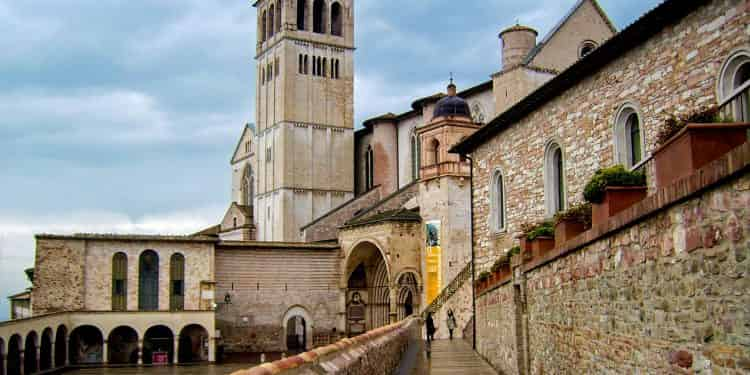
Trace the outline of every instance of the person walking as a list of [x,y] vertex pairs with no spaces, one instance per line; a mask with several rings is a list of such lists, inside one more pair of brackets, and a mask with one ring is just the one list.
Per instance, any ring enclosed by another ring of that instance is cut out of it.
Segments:
[[434,340],[434,335],[436,330],[435,327],[431,312],[429,312],[425,320],[425,324],[427,333],[427,339],[428,343]]
[[451,341],[453,338],[453,332],[457,325],[456,322],[452,309],[449,309],[447,313],[447,318],[446,325],[449,331],[450,339]]

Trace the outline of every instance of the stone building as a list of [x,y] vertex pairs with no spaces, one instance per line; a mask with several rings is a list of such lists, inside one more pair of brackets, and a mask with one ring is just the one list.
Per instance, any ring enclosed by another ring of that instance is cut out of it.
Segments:
[[[472,281],[476,273],[487,269],[514,244],[521,224],[545,218],[579,201],[584,183],[597,168],[620,163],[642,168],[653,148],[662,113],[681,112],[729,98],[741,87],[747,61],[746,2],[736,0],[692,1],[682,9],[671,0],[620,34],[595,0],[578,0],[542,40],[529,26],[513,25],[499,33],[503,58],[489,80],[459,91],[452,81],[445,92],[414,99],[406,113],[389,113],[367,120],[356,131],[353,116],[354,0],[258,0],[256,124],[245,126],[231,155],[231,197],[226,214],[216,225],[189,236],[38,235],[34,282],[30,297],[31,318],[0,326],[0,345],[10,368],[48,368],[81,363],[125,363],[213,361],[219,345],[227,352],[298,352],[430,310],[442,326],[449,308],[457,314],[457,337],[472,331],[473,301],[477,301],[478,348],[492,363],[510,373],[544,372],[556,367],[542,358],[565,353],[564,339],[537,335],[555,324],[543,313],[544,305],[567,311],[544,293],[555,272],[542,266],[522,272],[534,285],[520,279],[509,288],[475,296]],[[530,323],[523,328],[516,302],[523,296],[534,303]],[[529,348],[528,337],[539,338],[557,351]],[[744,217],[740,211],[722,214],[721,221]],[[487,336],[501,325],[508,335]],[[637,227],[651,234],[651,221]],[[438,338],[447,337],[447,329],[439,329]],[[628,241],[622,232],[617,243]],[[591,321],[601,318],[589,311]]]

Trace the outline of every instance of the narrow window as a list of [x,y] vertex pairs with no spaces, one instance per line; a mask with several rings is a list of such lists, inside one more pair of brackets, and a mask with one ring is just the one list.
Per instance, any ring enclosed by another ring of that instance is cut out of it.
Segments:
[[265,81],[265,68],[261,68],[261,72],[260,77],[261,85],[263,85]]
[[342,36],[342,12],[341,5],[336,1],[331,8],[331,34],[337,36]]
[[314,0],[313,11],[313,32],[318,33],[325,33],[324,27],[325,23],[324,17],[325,11],[325,4],[323,0]]
[[642,127],[639,112],[638,114],[636,103],[628,102],[620,108],[615,119],[615,127],[614,142],[616,157],[616,162],[628,168],[631,168],[638,164],[643,158],[643,143],[641,129]]
[[117,252],[113,257],[112,262],[112,311],[125,311],[127,307],[127,255],[121,252]]
[[504,182],[502,173],[497,170],[493,182],[493,206],[494,228],[497,233],[504,230],[506,225],[505,212],[505,205]]
[[555,174],[555,190],[557,195],[556,200],[556,212],[564,211],[565,207],[564,186],[564,173],[562,152],[559,148],[554,152]]
[[564,158],[562,149],[558,144],[553,142],[548,145],[545,152],[544,169],[545,206],[546,206],[547,215],[551,216],[565,209],[566,204],[565,191],[564,166]]
[[413,134],[411,138],[411,145],[412,167],[412,178],[414,182],[419,179],[420,158],[419,151],[419,141],[417,135]]
[[365,190],[369,191],[373,188],[374,180],[374,157],[372,147],[368,146],[365,157],[365,164],[366,162],[365,169]]
[[308,0],[298,0],[297,3],[297,29],[300,30],[305,30],[306,12],[306,1]]
[[305,75],[309,74],[309,57],[310,56],[306,55],[304,57],[304,73]]
[[280,61],[278,57],[276,58],[274,63],[275,67],[274,67],[276,74],[275,76],[278,77],[280,74]]
[[267,12],[264,10],[262,13],[262,21],[261,40],[263,42],[265,42],[267,38]]
[[301,54],[299,54],[298,59],[298,72],[299,74],[303,74],[303,58]]
[[275,6],[272,4],[269,9],[268,20],[269,29],[268,32],[269,38],[273,36],[275,32]]
[[336,79],[335,72],[334,67],[335,69],[335,59],[333,59],[331,60],[330,69],[330,76],[332,79]]
[[630,151],[629,160],[631,166],[635,166],[640,162],[642,157],[641,146],[641,135],[640,126],[637,114],[633,113],[628,116],[626,123],[627,128],[629,136]]
[[[184,272],[185,260],[182,254],[177,253],[172,255],[170,262],[170,310],[175,311],[184,309]],[[235,219],[235,228],[236,226],[236,217]]]
[[740,50],[731,55],[722,68],[719,83],[719,95],[721,107],[721,116],[739,122],[743,122],[750,121],[750,51],[744,50]]
[[144,311],[153,311],[158,310],[159,288],[159,259],[157,253],[151,250],[146,250],[140,255],[139,262],[139,310]]
[[326,76],[327,68],[327,58],[323,58],[322,61],[322,63],[321,76],[325,77]]
[[276,23],[275,21],[276,28],[276,32],[280,32],[281,31],[282,21],[282,9],[284,8],[283,4],[283,0],[278,0],[278,5],[276,11]]
[[440,144],[438,140],[437,139],[433,139],[432,144],[432,154],[431,156],[432,160],[432,165],[436,165],[439,164],[440,160]]
[[337,58],[336,63],[335,70],[336,78],[338,79],[340,78],[339,61]]

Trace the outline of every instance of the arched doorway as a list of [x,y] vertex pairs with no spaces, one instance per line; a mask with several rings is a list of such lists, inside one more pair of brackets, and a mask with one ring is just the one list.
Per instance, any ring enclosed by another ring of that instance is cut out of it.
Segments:
[[20,335],[16,334],[10,337],[10,339],[8,342],[8,352],[6,360],[7,372],[8,375],[21,375],[21,370],[22,364],[20,354],[21,356],[21,351],[22,339]]
[[60,325],[57,329],[55,337],[54,352],[55,350],[55,367],[60,367],[64,366],[66,361],[67,339],[67,329],[64,325]]
[[384,326],[390,323],[390,289],[389,285],[390,277],[386,262],[380,250],[375,244],[366,241],[357,244],[348,257],[346,263],[346,281],[347,289],[346,296],[347,334],[353,336],[378,327]]
[[293,316],[287,320],[286,327],[286,343],[288,351],[294,353],[304,352],[307,345],[307,337],[306,333],[307,327],[307,321],[301,316]]
[[417,280],[417,276],[413,272],[408,272],[400,275],[398,282],[398,319],[402,320],[414,314],[419,312],[419,292]]
[[144,335],[143,346],[143,364],[168,364],[173,362],[174,348],[174,336],[170,328],[162,325],[157,325],[148,329]]
[[110,364],[137,364],[138,360],[138,334],[133,328],[126,326],[120,326],[111,331],[108,337],[108,360]]
[[41,338],[39,366],[39,370],[43,371],[51,369],[53,365],[52,341],[52,337],[53,333],[51,328],[46,328],[43,332]]
[[37,363],[37,345],[38,339],[37,335],[35,331],[32,331],[27,334],[24,347],[24,374],[30,374],[34,373],[38,371]]
[[69,356],[71,364],[95,364],[102,363],[103,357],[103,336],[100,330],[96,327],[88,325],[84,325],[75,328],[70,335],[70,349]]
[[209,339],[207,330],[201,326],[194,323],[183,328],[179,337],[179,344],[178,363],[186,363],[203,362],[208,361],[208,341]]

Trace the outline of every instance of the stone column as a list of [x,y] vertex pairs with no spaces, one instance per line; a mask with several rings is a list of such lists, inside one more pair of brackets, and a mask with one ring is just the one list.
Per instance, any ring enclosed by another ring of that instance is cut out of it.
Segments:
[[20,350],[19,353],[19,366],[20,372],[21,374],[25,374],[25,368],[24,370],[25,360],[25,355],[24,350]]
[[216,344],[216,340],[218,340],[218,338],[214,337],[210,337],[208,340],[209,347],[208,348],[208,361],[213,364],[216,360],[215,356]]
[[69,356],[70,341],[66,339],[65,340],[65,351],[64,366],[67,367],[70,365],[70,354]]
[[337,329],[340,334],[347,335],[346,309],[347,288],[345,287],[340,288],[339,299],[338,325]]
[[36,346],[35,348],[36,354],[36,368],[38,372],[40,370],[41,360],[40,356],[41,352],[41,348],[40,346]]
[[102,363],[106,366],[109,362],[108,343],[108,340],[103,340],[102,349]]
[[397,309],[398,311],[398,304],[397,297],[396,286],[391,286],[389,289],[390,311],[389,310],[390,323],[392,324],[397,322],[398,316]]
[[179,337],[177,336],[174,337],[173,356],[173,364],[177,365],[178,364],[179,344]]
[[142,365],[143,363],[143,341],[144,340],[140,339],[138,341],[138,349],[137,347],[138,353],[138,365]]

